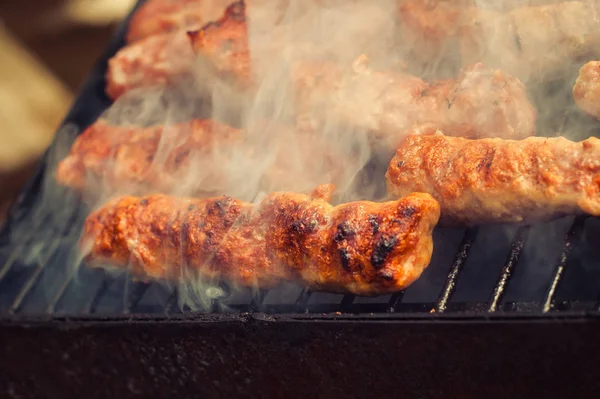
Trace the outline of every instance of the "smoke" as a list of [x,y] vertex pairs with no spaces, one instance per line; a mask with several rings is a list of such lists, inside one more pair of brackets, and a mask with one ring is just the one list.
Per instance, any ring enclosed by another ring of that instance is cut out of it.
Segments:
[[[174,79],[169,87],[136,89],[119,98],[100,118],[111,126],[134,128],[162,126],[146,175],[168,170],[172,154],[189,144],[191,119],[211,119],[239,130],[239,141],[211,142],[207,152],[187,154],[185,165],[168,187],[130,182],[116,187],[108,174],[86,176],[82,207],[76,194],[55,185],[55,165],[68,154],[76,127],[65,127],[50,151],[48,172],[31,217],[33,223],[11,232],[13,243],[33,242],[27,261],[46,263],[60,244],[72,243],[70,262],[73,273],[82,261],[76,245],[84,215],[120,195],[162,193],[190,197],[226,195],[257,204],[266,193],[276,191],[308,192],[320,183],[336,183],[336,201],[383,198],[381,187],[388,159],[379,159],[373,148],[373,137],[385,109],[380,98],[393,99],[387,91],[394,79],[411,79],[399,93],[404,95],[425,84],[419,80],[455,79],[461,69],[482,62],[486,67],[499,68],[525,82],[538,111],[538,135],[564,134],[571,138],[586,132],[570,98],[574,67],[598,53],[600,32],[595,1],[504,0],[425,1],[417,0],[247,0],[248,39],[252,69],[252,88],[241,87],[226,79],[200,56],[184,79]],[[179,289],[180,305],[199,310],[211,309],[215,298],[230,298],[241,291],[240,287],[226,286],[218,279],[201,278],[183,265],[179,278],[171,284]],[[394,108],[393,121],[412,116],[412,98],[400,98],[406,108]],[[119,157],[113,150],[120,137],[116,135],[105,144],[112,151],[105,169],[113,169]],[[126,271],[104,265],[112,276]],[[184,215],[174,212],[169,223],[174,223]]]

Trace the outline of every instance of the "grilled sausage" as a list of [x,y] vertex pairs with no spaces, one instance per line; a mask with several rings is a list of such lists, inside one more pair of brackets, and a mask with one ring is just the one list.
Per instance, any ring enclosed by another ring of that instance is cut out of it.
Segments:
[[257,206],[228,197],[215,198],[203,200],[155,195],[143,198],[125,197],[117,199],[88,216],[80,245],[89,265],[109,265],[120,268],[130,266],[132,274],[148,279],[184,280],[196,275],[203,279],[219,279],[243,286],[269,288],[284,280],[295,280],[313,290],[364,295],[376,295],[395,292],[405,288],[418,278],[430,261],[433,248],[432,231],[439,217],[439,205],[430,195],[417,193],[398,200],[382,203],[363,201],[334,206],[328,203],[332,188],[320,187],[311,196],[284,192],[270,194]]
[[[212,196],[227,192],[245,192],[244,185],[251,189],[260,189],[265,191],[290,190],[308,190],[316,184],[334,183],[345,184],[363,165],[364,159],[349,157],[349,150],[331,143],[317,131],[304,128],[290,129],[283,126],[266,126],[258,122],[245,130],[240,130],[214,120],[197,119],[168,126],[160,125],[149,127],[111,125],[101,118],[77,137],[68,156],[59,163],[55,178],[59,184],[89,195],[111,195],[115,193],[146,194],[157,192],[199,196]],[[269,132],[274,132],[268,143],[256,142],[257,134],[265,134]]]
[[597,18],[598,10],[595,0],[551,2],[543,5],[523,5],[511,9],[506,13],[468,4],[476,3],[471,0],[462,1],[430,0],[400,0],[399,7],[404,45],[413,50],[409,58],[430,65],[448,60],[455,60],[458,52],[458,66],[465,66],[478,61],[495,68],[500,68],[525,82],[563,78],[565,69],[570,64],[593,54],[600,42]]
[[369,132],[379,146],[394,150],[405,137],[407,131],[415,126],[431,123],[463,136],[472,138],[497,137],[517,139],[535,135],[536,111],[527,96],[524,86],[520,81],[497,70],[486,69],[482,64],[476,64],[463,70],[457,80],[442,81],[429,83],[413,76],[397,73],[392,74],[376,72],[358,62],[351,73],[330,65],[298,64],[294,72],[293,83],[297,94],[296,107],[299,114],[305,113],[324,121],[337,121],[360,127]]
[[532,137],[519,141],[496,139],[471,140],[463,138],[445,136],[431,127],[429,134],[410,135],[400,147],[390,164],[386,175],[389,194],[393,197],[400,197],[414,191],[430,193],[440,203],[442,215],[439,224],[446,225],[465,226],[489,223],[531,223],[550,220],[561,216],[584,213],[600,216],[600,139],[590,138],[581,142],[573,142],[563,137],[548,138]]
[[182,182],[192,168],[210,167],[212,173],[196,174],[194,183],[197,188],[194,192],[206,191],[215,195],[222,192],[221,184],[225,170],[219,170],[219,163],[212,162],[211,155],[219,149],[239,143],[244,138],[241,131],[212,120],[196,120],[167,127],[159,126],[144,128],[134,126],[122,127],[113,126],[100,119],[76,138],[69,155],[59,163],[55,177],[60,184],[82,192],[88,184],[90,189],[111,193],[118,190],[173,192]]

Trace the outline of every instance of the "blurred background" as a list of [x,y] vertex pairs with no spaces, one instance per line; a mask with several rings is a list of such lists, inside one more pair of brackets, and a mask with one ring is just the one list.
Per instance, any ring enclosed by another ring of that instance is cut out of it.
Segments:
[[107,45],[119,23],[135,5],[136,0],[12,0],[0,2],[0,53],[2,57],[0,65],[0,223],[4,219],[7,209],[35,170],[36,164],[51,141],[57,128],[66,114],[78,90],[83,83],[92,67]]

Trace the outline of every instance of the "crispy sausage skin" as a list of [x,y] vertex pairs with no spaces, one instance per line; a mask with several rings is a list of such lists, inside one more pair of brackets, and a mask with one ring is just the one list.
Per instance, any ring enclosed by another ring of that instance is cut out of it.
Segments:
[[441,225],[467,226],[488,223],[531,223],[549,220],[566,215],[586,213],[596,216],[600,215],[600,139],[590,138],[581,142],[573,142],[563,137],[546,138],[532,137],[518,141],[498,139],[471,140],[463,138],[445,136],[431,127],[429,134],[410,135],[400,146],[390,164],[386,175],[389,194],[393,197],[400,197],[414,191],[430,193],[440,204],[442,215],[440,221]]
[[439,205],[429,194],[414,193],[396,201],[380,203],[362,201],[333,206],[327,202],[333,189],[321,186],[310,195],[281,192],[269,194],[258,206],[228,197],[213,198],[203,200],[155,195],[144,197],[121,197],[90,214],[85,223],[81,246],[89,265],[110,265],[120,268],[130,267],[132,274],[148,279],[179,279],[192,273],[204,279],[221,279],[243,286],[269,288],[284,280],[294,280],[314,290],[363,295],[378,295],[402,290],[418,278],[430,261],[433,248],[432,231],[439,217]]

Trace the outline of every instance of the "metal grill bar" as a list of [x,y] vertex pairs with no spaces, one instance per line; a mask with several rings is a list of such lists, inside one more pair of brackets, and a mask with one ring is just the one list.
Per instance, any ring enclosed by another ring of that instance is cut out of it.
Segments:
[[340,306],[340,311],[343,312],[350,312],[352,303],[353,303],[356,297],[355,295],[351,294],[346,294],[348,295],[344,295],[341,301]]
[[21,289],[17,295],[14,299],[10,307],[9,312],[13,314],[18,312],[25,299],[39,280],[41,275],[49,261],[54,256],[59,245],[59,241],[54,241],[50,248],[47,252],[48,255],[43,259],[39,259],[32,274],[21,288]]
[[38,280],[44,268],[42,264],[35,267],[35,268],[31,276],[25,283],[13,301],[9,309],[9,314],[14,314],[19,311],[24,299],[29,293],[35,284]]
[[587,217],[588,216],[579,216],[576,217],[572,226],[566,235],[564,248],[560,256],[551,281],[544,299],[542,311],[545,313],[551,311],[554,307],[554,298],[567,266],[568,260],[573,248],[579,240],[583,231]]
[[24,250],[25,246],[25,244],[21,244],[23,245],[18,245],[11,253],[8,258],[4,263],[2,269],[0,269],[0,282],[4,278],[11,268],[13,264],[18,258],[18,254],[19,254]]
[[83,312],[87,314],[95,313],[98,305],[100,301],[111,285],[114,283],[115,279],[111,277],[104,273],[104,276],[100,285],[98,289],[93,296],[90,301],[85,307]]
[[506,291],[508,284],[525,245],[530,232],[530,227],[526,226],[518,229],[513,240],[510,253],[507,261],[503,267],[498,280],[489,301],[488,311],[492,313],[496,311]]
[[150,283],[140,282],[136,282],[132,284],[127,294],[125,306],[123,310],[123,313],[127,314],[134,310],[150,286]]
[[268,290],[263,289],[259,289],[253,296],[253,297],[250,303],[250,311],[259,311],[262,307],[262,305],[266,296],[268,292]]
[[296,308],[301,312],[308,312],[307,307],[308,301],[309,301],[312,294],[312,291],[308,289],[303,289],[296,301]]
[[451,267],[446,280],[445,285],[438,299],[434,310],[437,312],[443,313],[446,309],[448,303],[454,293],[458,279],[468,257],[471,248],[477,236],[479,229],[477,228],[473,228],[466,231],[457,253]]
[[401,303],[405,293],[404,289],[398,293],[393,294],[390,299],[388,303],[388,307],[387,312],[390,313],[394,313],[396,310],[397,306]]
[[172,292],[166,302],[164,311],[167,315],[171,313],[174,313],[174,310],[177,304],[178,298],[178,288],[174,287]]
[[57,306],[64,296],[68,288],[72,283],[73,280],[76,275],[82,264],[80,262],[68,275],[52,300],[51,299],[46,310],[46,314],[53,314]]

